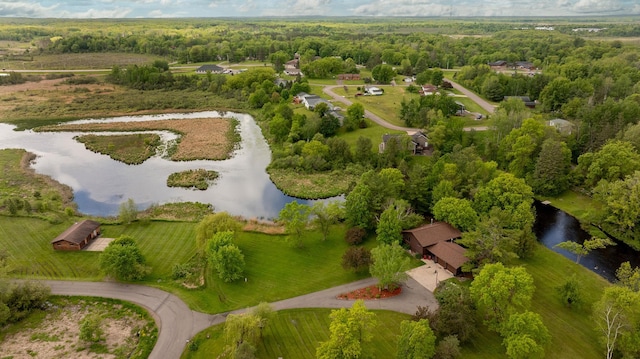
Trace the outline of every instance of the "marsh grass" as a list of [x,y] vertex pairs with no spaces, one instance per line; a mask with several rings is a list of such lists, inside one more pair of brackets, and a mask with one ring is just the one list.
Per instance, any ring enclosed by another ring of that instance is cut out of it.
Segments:
[[149,121],[73,124],[66,124],[55,126],[46,126],[38,128],[39,131],[129,131],[133,132],[137,131],[164,130],[173,132],[181,135],[176,151],[170,156],[173,161],[208,160],[221,160],[229,158],[236,144],[230,141],[238,140],[234,127],[237,123],[232,120],[221,118],[202,118],[200,119],[181,119]]
[[299,170],[286,168],[268,168],[268,172],[272,181],[281,191],[287,195],[299,198],[310,199],[327,198],[345,194],[357,180],[362,173],[354,173],[343,170],[338,170],[327,172],[301,173]]
[[170,174],[167,180],[167,186],[172,187],[193,188],[199,190],[206,190],[212,182],[218,178],[219,174],[215,171],[200,169],[194,169]]
[[141,164],[149,158],[156,154],[157,149],[161,143],[160,136],[156,134],[138,133],[139,134],[121,135],[111,135],[103,136],[91,134],[78,136],[74,138],[84,144],[86,148],[94,152],[107,155],[113,159],[128,164]]

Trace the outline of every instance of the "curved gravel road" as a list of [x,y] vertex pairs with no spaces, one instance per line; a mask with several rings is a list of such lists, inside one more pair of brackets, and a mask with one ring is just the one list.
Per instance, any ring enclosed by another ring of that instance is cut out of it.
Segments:
[[[164,359],[179,358],[185,347],[188,340],[201,331],[213,325],[222,323],[228,314],[232,313],[236,314],[244,312],[251,308],[246,308],[227,313],[211,315],[193,311],[177,296],[159,289],[145,286],[110,282],[47,281],[43,281],[51,287],[52,294],[74,296],[91,296],[113,298],[128,301],[144,307],[152,314],[159,328],[158,340],[149,358],[154,359]],[[353,301],[336,299],[337,295],[377,283],[376,279],[369,278],[328,289],[272,303],[273,309],[278,310],[296,308],[316,308],[320,307],[333,308],[352,307]],[[403,292],[398,296],[381,300],[366,301],[367,308],[390,310],[411,314],[415,313],[417,305],[437,308],[437,302],[433,294],[410,277],[403,287]]]
[[473,92],[467,89],[461,85],[449,79],[445,79],[452,84],[453,88],[461,92],[473,101],[475,102],[490,114],[494,113],[496,107],[485,100]]

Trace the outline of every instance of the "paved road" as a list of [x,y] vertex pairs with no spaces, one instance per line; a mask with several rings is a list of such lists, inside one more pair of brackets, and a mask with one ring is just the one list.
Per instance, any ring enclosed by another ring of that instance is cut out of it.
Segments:
[[[153,359],[160,358],[164,359],[179,358],[188,340],[201,331],[213,325],[223,323],[228,313],[210,315],[190,310],[184,302],[174,295],[159,289],[145,286],[110,282],[45,281],[51,288],[53,294],[62,295],[76,295],[114,298],[131,302],[144,307],[152,314],[159,328],[158,340],[149,358]],[[338,300],[336,296],[356,289],[375,284],[376,280],[372,278],[363,280],[293,298],[271,303],[275,310],[295,308],[316,308],[320,307],[331,308],[351,307],[354,301]],[[366,301],[366,306],[370,309],[382,309],[395,311],[411,314],[415,313],[417,305],[437,308],[437,302],[432,293],[410,277],[401,295],[383,300]],[[244,312],[251,308],[247,308],[230,312],[235,314]]]
[[[391,124],[386,121],[380,117],[365,109],[365,117],[370,119],[376,123],[386,128],[394,130],[411,132],[412,133],[420,130],[421,129],[403,127]],[[335,100],[340,102],[346,105],[346,106],[350,106],[353,102],[333,92],[333,89],[337,87],[344,87],[339,85],[332,85],[323,87],[323,92],[331,97]]]
[[450,82],[456,90],[461,92],[469,98],[475,102],[490,114],[493,114],[495,110],[495,106],[491,104],[473,92],[467,89],[461,85],[447,78],[446,81]]

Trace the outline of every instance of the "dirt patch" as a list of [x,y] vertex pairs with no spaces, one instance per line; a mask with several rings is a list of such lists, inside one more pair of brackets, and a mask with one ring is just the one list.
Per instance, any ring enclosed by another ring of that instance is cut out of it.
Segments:
[[338,299],[353,300],[359,300],[357,299],[366,300],[383,299],[393,297],[398,295],[402,293],[402,289],[403,288],[399,287],[391,291],[386,289],[380,290],[376,285],[372,285],[367,287],[361,288],[351,292],[341,294],[337,296]]
[[[67,302],[61,306],[55,306],[48,310],[45,318],[37,327],[24,329],[15,334],[7,335],[1,344],[3,357],[10,357],[14,359],[47,358],[105,358],[128,357],[135,349],[141,335],[146,333],[145,328],[146,320],[136,313],[116,303],[94,303],[81,300],[74,304]],[[94,345],[92,353],[91,344],[79,340],[80,328],[79,322],[89,314],[96,314],[102,317],[101,326],[104,340],[98,346]]]

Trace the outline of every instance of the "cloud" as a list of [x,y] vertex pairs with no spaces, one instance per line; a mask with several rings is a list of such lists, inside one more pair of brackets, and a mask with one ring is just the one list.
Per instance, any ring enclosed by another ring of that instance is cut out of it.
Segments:
[[579,13],[610,13],[619,12],[623,10],[623,6],[616,0],[580,0],[573,5],[573,10]]
[[57,8],[57,5],[53,5],[48,7],[43,6],[39,3],[11,2],[0,2],[0,17],[33,17],[37,18],[41,17],[52,16],[52,12]]

